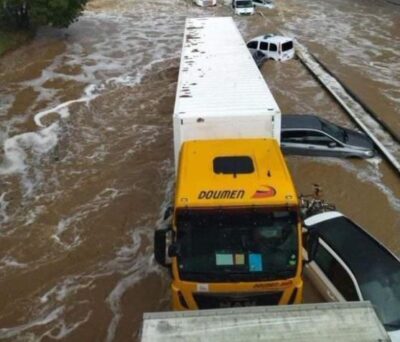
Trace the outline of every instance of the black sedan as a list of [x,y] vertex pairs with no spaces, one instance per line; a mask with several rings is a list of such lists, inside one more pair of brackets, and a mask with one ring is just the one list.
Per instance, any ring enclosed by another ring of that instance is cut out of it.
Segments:
[[295,154],[321,156],[342,157],[354,157],[369,158],[374,156],[374,146],[371,140],[365,134],[341,127],[314,115],[282,115],[281,138],[281,146],[283,151],[287,154]]

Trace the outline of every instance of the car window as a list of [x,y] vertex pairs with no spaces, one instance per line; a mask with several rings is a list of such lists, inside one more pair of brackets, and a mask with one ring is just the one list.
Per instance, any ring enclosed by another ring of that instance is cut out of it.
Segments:
[[260,49],[263,50],[268,50],[268,43],[264,42],[261,42],[260,45]]
[[307,136],[306,132],[304,131],[284,131],[283,133],[282,131],[281,138],[282,142],[295,143],[304,143]]
[[346,134],[344,130],[344,129],[324,120],[321,120],[321,126],[322,130],[329,134],[340,141],[345,141]]
[[307,131],[307,136],[305,139],[305,141],[309,144],[325,146],[327,146],[331,143],[335,141],[334,140],[322,133],[321,133],[314,131]]
[[334,256],[327,251],[320,243],[319,245],[314,260],[332,283],[343,296],[346,300],[351,301],[356,301],[360,299],[358,296],[355,286],[350,276],[340,263],[336,260]]
[[277,45],[272,43],[271,43],[269,47],[269,51],[277,51]]
[[257,49],[258,42],[256,41],[252,41],[248,43],[247,46],[248,48],[253,49]]
[[291,41],[287,42],[283,44],[282,45],[282,51],[284,51],[291,50],[293,47],[293,43],[294,42]]
[[253,0],[253,2],[257,3],[261,3],[261,0]]
[[[364,300],[369,300],[375,307],[379,317],[388,330],[398,329],[400,325],[400,264],[398,259],[394,256],[374,238],[369,235],[361,228],[344,216],[318,223],[318,230],[324,241],[344,260],[346,264],[352,271],[359,285]],[[356,245],[353,241],[357,241]]]

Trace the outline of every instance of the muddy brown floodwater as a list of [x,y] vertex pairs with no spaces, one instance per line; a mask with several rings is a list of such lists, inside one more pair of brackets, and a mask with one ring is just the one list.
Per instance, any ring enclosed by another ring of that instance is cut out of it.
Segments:
[[[92,0],[81,18],[66,30],[42,29],[33,42],[0,59],[0,262],[0,339],[7,341],[124,341],[137,339],[143,312],[169,309],[169,275],[154,263],[152,252],[152,233],[161,223],[162,214],[170,199],[173,187],[172,133],[171,120],[185,17],[232,15],[228,4],[221,3],[215,8],[198,8],[182,0]],[[382,0],[276,0],[276,8],[255,16],[235,19],[245,39],[267,32],[279,31],[296,37],[344,80],[396,131],[400,132],[400,8]],[[312,183],[322,184],[326,198],[381,240],[400,256],[400,184],[398,175],[379,156],[370,160],[345,160],[322,158],[286,157],[299,192],[310,193]],[[268,62],[261,70],[284,113],[315,113],[348,127],[355,127],[346,115],[307,72],[297,59],[283,64]],[[308,283],[306,301],[320,300]]]

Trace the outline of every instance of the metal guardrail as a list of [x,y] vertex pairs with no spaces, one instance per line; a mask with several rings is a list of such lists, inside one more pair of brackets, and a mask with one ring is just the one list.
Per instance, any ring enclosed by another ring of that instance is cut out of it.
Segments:
[[[400,176],[400,163],[394,154],[400,153],[400,145],[399,136],[394,132],[380,119],[378,115],[374,112],[353,92],[341,81],[324,65],[316,58],[311,54],[305,46],[295,41],[296,54],[301,61],[315,78],[337,101],[358,126],[366,133],[393,168]],[[372,128],[376,133],[372,132]]]

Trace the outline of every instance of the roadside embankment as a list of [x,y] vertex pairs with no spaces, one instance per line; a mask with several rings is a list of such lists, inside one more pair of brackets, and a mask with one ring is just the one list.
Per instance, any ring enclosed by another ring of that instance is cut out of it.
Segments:
[[17,48],[28,41],[34,36],[34,32],[25,30],[14,31],[1,28],[0,29],[0,56],[1,56],[7,52]]

